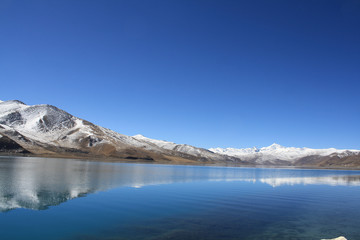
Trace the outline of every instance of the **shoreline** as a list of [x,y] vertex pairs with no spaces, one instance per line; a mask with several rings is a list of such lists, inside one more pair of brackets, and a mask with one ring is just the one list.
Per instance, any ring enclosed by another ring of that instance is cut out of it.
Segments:
[[284,169],[288,169],[317,170],[337,170],[356,171],[360,171],[360,167],[352,167],[354,168],[336,166],[332,167],[306,166],[272,165],[250,165],[239,163],[230,163],[208,162],[201,162],[192,160],[184,161],[172,161],[156,160],[132,159],[126,159],[110,157],[83,156],[77,156],[45,155],[23,154],[10,154],[0,153],[0,158],[14,158],[18,157],[35,158],[67,159],[74,160],[97,162],[101,163],[120,163],[143,164],[152,164],[167,165],[190,166],[196,166],[219,167],[223,167],[246,168],[255,168]]

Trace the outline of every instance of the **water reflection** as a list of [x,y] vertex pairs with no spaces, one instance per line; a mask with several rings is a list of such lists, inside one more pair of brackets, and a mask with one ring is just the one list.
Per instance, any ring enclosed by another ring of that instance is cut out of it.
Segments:
[[259,182],[265,183],[270,185],[274,187],[278,187],[284,185],[298,185],[296,184],[309,185],[313,184],[320,185],[341,186],[360,186],[360,176],[354,175],[355,176],[350,175],[346,175],[344,176],[340,176],[318,177],[300,177],[284,178],[278,177],[280,178],[267,178],[259,179]]
[[57,205],[71,199],[83,196],[89,193],[106,190],[117,187],[131,187],[140,188],[148,185],[167,184],[179,182],[206,181],[242,181],[268,184],[274,187],[284,185],[309,184],[360,186],[360,179],[359,172],[351,171],[298,170],[284,169],[227,168],[219,167],[177,166],[137,164],[116,164],[64,159],[24,158],[2,158],[0,160],[0,211],[7,211],[18,208],[24,208],[38,210],[46,209],[50,206]]

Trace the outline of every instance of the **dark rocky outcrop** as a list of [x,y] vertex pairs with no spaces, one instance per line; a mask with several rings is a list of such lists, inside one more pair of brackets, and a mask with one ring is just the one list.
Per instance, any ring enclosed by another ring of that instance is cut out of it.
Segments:
[[16,153],[25,154],[29,154],[31,153],[16,142],[9,138],[5,136],[0,135],[0,152],[5,153]]

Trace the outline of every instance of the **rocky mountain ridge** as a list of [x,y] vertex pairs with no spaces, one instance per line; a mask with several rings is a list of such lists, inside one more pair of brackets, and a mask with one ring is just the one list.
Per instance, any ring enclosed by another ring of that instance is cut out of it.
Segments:
[[[85,157],[108,158],[116,158],[125,160],[164,161],[182,162],[193,161],[237,161],[238,159],[228,156],[213,153],[207,150],[190,146],[173,148],[164,148],[144,138],[127,136],[102,127],[98,126],[87,121],[76,117],[54,106],[48,105],[39,105],[29,106],[17,100],[0,102],[0,133],[1,139],[7,140],[7,145],[2,144],[3,152],[10,151],[11,149],[5,147],[12,144],[12,152],[28,152],[36,155],[70,157]],[[13,146],[17,147],[16,151]]]
[[0,153],[7,154],[27,154],[41,156],[88,158],[105,159],[117,159],[131,161],[149,161],[183,163],[206,163],[252,165],[310,166],[323,167],[344,167],[349,168],[360,167],[360,150],[318,149],[285,147],[275,144],[268,147],[239,149],[229,148],[224,149],[220,148],[203,149],[185,144],[180,144],[148,138],[141,135],[127,136],[96,125],[72,115],[52,105],[37,105],[29,106],[17,100],[0,101]]

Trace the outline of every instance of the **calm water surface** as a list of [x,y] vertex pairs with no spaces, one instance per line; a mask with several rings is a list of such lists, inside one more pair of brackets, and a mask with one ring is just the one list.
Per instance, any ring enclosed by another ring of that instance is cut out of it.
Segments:
[[274,239],[278,240],[331,238],[343,235],[350,240],[360,239],[360,171],[273,169],[185,166],[113,163],[103,163],[64,159],[17,158],[0,157],[0,239],[8,240],[15,239],[63,239],[67,240],[94,239],[114,240],[130,239],[180,239],[189,240],[214,239],[225,240],[229,239],[254,240]]

